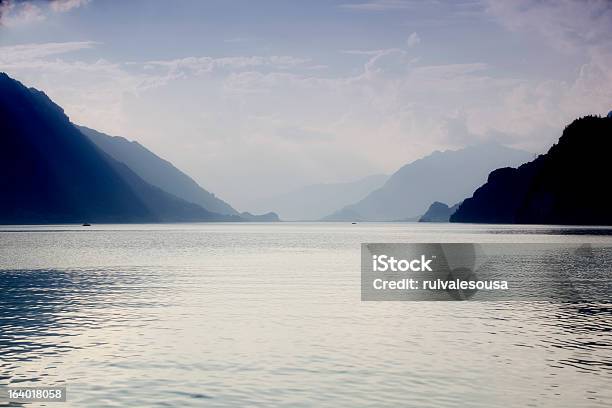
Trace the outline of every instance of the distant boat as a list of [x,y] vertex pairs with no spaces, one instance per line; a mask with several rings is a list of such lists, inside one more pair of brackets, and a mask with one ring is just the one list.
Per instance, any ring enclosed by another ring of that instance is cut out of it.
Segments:
[[357,222],[353,222],[350,224],[354,224],[352,225],[357,224]]
[[87,223],[83,223],[82,226],[91,226],[91,224]]

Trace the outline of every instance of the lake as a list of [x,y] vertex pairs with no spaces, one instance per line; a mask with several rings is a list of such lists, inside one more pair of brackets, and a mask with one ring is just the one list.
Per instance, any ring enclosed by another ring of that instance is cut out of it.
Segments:
[[612,230],[603,228],[386,223],[233,223],[192,224],[69,226],[0,226],[0,385],[67,386],[68,401],[47,406],[188,406],[395,407],[612,407],[612,305],[559,302],[361,302],[360,298],[360,243],[365,242],[612,242]]

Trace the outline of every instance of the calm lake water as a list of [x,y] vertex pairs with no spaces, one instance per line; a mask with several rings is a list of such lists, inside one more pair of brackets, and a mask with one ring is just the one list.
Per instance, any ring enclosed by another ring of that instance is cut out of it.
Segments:
[[612,242],[610,229],[393,223],[281,223],[277,224],[202,224],[71,226],[0,226],[0,385],[66,385],[69,402],[46,404],[51,407],[140,406],[261,406],[522,407],[612,407],[612,304],[528,302],[360,302],[360,242]]

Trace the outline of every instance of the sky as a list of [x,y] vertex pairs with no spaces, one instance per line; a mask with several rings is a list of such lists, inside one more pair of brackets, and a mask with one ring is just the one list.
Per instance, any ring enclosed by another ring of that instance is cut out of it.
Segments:
[[492,141],[538,153],[546,151],[570,121],[584,114],[605,114],[612,109],[612,2],[605,0],[423,0],[255,1],[155,0],[58,0],[40,1],[0,0],[0,71],[46,93],[63,108],[73,122],[139,142],[184,171],[209,190],[243,211],[260,197],[273,196],[308,184],[352,181],[372,174],[391,173],[405,164],[437,150],[457,149],[467,145]]

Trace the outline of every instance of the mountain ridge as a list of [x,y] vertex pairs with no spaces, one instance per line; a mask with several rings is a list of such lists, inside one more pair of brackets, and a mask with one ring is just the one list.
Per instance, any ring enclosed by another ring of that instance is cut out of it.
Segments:
[[609,209],[610,197],[605,186],[609,184],[611,173],[608,156],[612,146],[612,118],[609,113],[608,117],[586,116],[575,120],[566,127],[558,141],[544,154],[517,168],[499,168],[490,173],[486,183],[476,189],[471,197],[466,199],[450,218],[450,222],[530,224],[595,225],[612,225],[612,213]]
[[271,197],[258,200],[254,207],[261,210],[267,208],[276,210],[281,218],[286,220],[307,221],[318,220],[337,208],[351,203],[364,197],[373,190],[383,184],[388,179],[387,175],[377,174],[361,178],[353,181],[336,183],[321,183],[308,185]]
[[518,165],[530,159],[531,153],[507,147],[494,143],[485,143],[456,150],[436,151],[424,157],[405,164],[392,174],[383,186],[375,190],[359,201],[343,208],[323,218],[326,221],[388,221],[417,218],[424,213],[432,202],[460,202],[486,180],[487,174],[501,165]]
[[159,156],[136,141],[132,141],[122,136],[112,136],[84,126],[76,126],[79,130],[101,149],[115,159],[124,163],[145,181],[167,192],[185,200],[199,205],[211,212],[228,215],[239,215],[237,211],[230,205],[203,188],[187,174],[178,169],[175,165]]
[[73,125],[60,106],[56,104],[42,91],[26,87],[20,82],[11,78],[5,73],[0,73],[0,189],[4,196],[0,203],[0,224],[17,224],[81,222],[159,222],[182,221],[231,221],[239,218],[212,213],[195,204],[182,200],[147,183],[123,164],[115,160],[98,148]]
[[432,203],[426,212],[419,218],[418,222],[449,222],[450,217],[459,207],[460,203],[458,203],[449,207],[446,203],[442,203],[437,201]]

